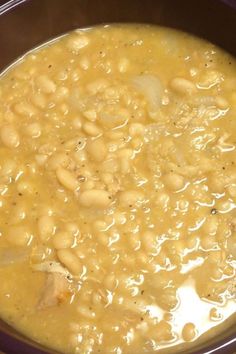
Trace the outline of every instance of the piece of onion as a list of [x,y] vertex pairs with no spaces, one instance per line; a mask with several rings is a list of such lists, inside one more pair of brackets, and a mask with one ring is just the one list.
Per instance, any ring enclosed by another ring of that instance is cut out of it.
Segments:
[[163,88],[160,79],[156,76],[148,74],[144,74],[144,75],[137,76],[132,80],[135,88],[143,94],[146,98],[148,102],[150,111],[153,112],[157,111],[160,108],[162,99],[163,92]]

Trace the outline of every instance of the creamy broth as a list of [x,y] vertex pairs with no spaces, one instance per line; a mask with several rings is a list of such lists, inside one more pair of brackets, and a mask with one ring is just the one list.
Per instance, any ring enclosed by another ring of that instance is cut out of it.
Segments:
[[189,348],[204,335],[204,341],[213,333],[219,333],[235,320],[236,300],[236,213],[236,66],[235,59],[213,45],[184,33],[152,26],[136,25],[113,25],[72,32],[29,53],[3,73],[0,81],[0,317],[37,342],[64,353],[111,353],[122,354],[178,351],[178,347]]

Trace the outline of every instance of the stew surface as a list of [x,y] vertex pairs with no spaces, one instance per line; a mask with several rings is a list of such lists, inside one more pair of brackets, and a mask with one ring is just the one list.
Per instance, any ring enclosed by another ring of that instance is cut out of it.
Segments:
[[172,347],[189,348],[202,335],[206,338],[225,329],[236,311],[236,83],[236,60],[212,44],[184,33],[164,28],[140,25],[113,25],[72,32],[28,53],[1,75],[0,82],[0,316],[11,325],[34,340],[63,353],[95,353],[138,354],[162,351],[170,353]]

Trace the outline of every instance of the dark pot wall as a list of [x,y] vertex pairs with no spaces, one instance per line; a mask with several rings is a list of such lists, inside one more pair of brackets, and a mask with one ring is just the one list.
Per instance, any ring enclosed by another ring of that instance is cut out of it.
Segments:
[[2,68],[17,57],[36,45],[57,35],[77,27],[89,26],[95,24],[105,22],[149,22],[174,27],[188,31],[208,39],[223,47],[232,53],[236,55],[236,39],[235,33],[236,14],[231,8],[220,1],[214,0],[58,0],[14,0],[22,3],[12,10],[2,14],[0,21],[0,47],[1,51],[0,64],[0,69]]

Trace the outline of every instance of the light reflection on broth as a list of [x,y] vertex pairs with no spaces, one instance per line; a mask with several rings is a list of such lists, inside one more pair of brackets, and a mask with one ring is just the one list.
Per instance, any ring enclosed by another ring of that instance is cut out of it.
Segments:
[[120,354],[182,351],[192,346],[198,338],[206,340],[226,329],[236,310],[235,295],[236,218],[235,213],[236,183],[235,147],[236,139],[236,67],[234,59],[213,45],[183,33],[164,28],[140,25],[113,25],[72,32],[29,53],[4,73],[0,80],[0,314],[3,319],[29,337],[44,345],[64,353],[113,353]]

